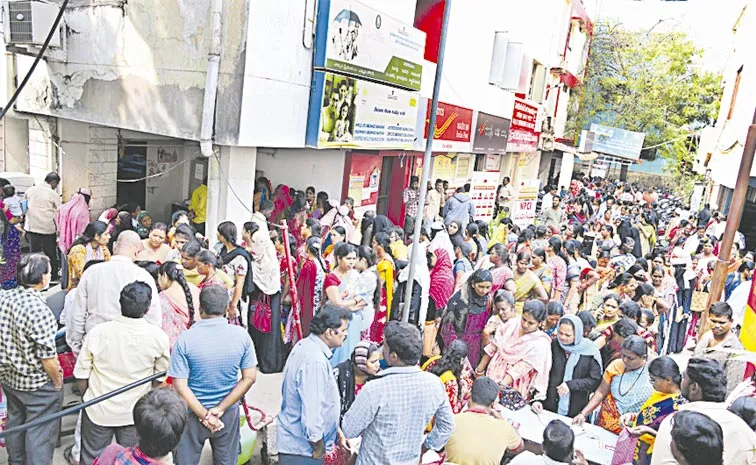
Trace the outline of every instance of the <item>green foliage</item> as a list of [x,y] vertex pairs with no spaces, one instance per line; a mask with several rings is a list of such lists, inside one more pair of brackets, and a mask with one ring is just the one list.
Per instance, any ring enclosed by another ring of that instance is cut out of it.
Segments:
[[689,176],[697,144],[696,129],[713,124],[717,116],[721,94],[721,76],[701,69],[699,65],[702,54],[682,32],[658,33],[651,31],[627,31],[619,24],[599,23],[595,29],[588,62],[588,72],[584,87],[578,90],[579,96],[571,100],[567,131],[569,137],[576,137],[582,129],[587,129],[593,122],[645,133],[645,147],[659,146],[643,152],[642,158],[654,158],[659,154],[667,159],[676,176]]

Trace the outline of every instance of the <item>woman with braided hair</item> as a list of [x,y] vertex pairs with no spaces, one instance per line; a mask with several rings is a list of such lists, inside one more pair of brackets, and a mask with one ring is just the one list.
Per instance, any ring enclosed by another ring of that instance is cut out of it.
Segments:
[[199,289],[186,281],[181,265],[171,261],[161,264],[158,274],[158,284],[161,290],[159,294],[162,312],[162,327],[168,336],[172,347],[179,335],[190,327],[195,321],[199,320]]

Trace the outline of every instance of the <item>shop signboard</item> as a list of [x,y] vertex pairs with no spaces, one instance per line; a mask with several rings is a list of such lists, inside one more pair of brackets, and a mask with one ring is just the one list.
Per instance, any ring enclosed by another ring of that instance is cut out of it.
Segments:
[[473,150],[475,153],[502,154],[506,153],[507,145],[511,123],[510,119],[500,117],[488,114],[480,111],[478,114],[473,144]]
[[539,108],[537,106],[520,99],[515,99],[514,104],[512,117],[506,151],[509,152],[521,152],[528,153],[537,151],[540,134],[537,125]]
[[355,0],[320,0],[319,5],[316,35],[316,47],[313,65],[316,69],[326,69],[340,73],[383,83],[416,91],[420,90],[426,38],[426,33]]
[[475,208],[475,219],[488,222],[493,219],[498,181],[498,173],[480,172],[474,172],[472,177],[470,194],[471,200]]
[[635,161],[639,159],[645,137],[644,133],[628,131],[622,129],[604,126],[597,124],[591,124],[590,129],[595,135],[593,146],[593,151],[603,154],[613,155],[622,158]]
[[[433,152],[463,152],[470,153],[473,127],[473,110],[445,103],[439,102],[434,133]],[[431,101],[426,99],[426,111],[423,119],[418,118],[417,132],[423,132],[424,138],[416,143],[416,148],[423,150],[429,133]]]
[[314,75],[306,137],[306,145],[321,148],[412,149],[414,143],[419,102],[419,93],[393,88],[375,83],[335,74],[316,71]]
[[535,222],[536,211],[540,181],[536,179],[521,180],[518,187],[517,199],[514,202],[512,221],[518,226],[523,228]]

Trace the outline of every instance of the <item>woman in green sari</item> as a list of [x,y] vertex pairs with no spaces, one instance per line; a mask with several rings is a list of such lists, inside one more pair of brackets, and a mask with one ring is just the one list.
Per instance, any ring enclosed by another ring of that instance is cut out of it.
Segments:
[[525,302],[532,299],[536,299],[542,301],[545,305],[548,301],[548,295],[540,281],[533,271],[530,270],[531,260],[531,254],[526,251],[520,251],[517,256],[517,263],[514,271],[515,291],[515,308],[520,315]]

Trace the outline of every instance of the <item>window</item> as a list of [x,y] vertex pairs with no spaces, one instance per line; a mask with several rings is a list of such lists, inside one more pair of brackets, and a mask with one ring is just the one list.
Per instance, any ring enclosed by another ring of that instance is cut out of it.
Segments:
[[530,82],[530,99],[541,104],[543,102],[544,96],[546,73],[546,67],[534,61],[533,64]]
[[727,117],[727,120],[730,120],[732,117],[737,99],[737,96],[739,88],[742,73],[743,69],[743,65],[738,69],[733,88],[733,91]]

